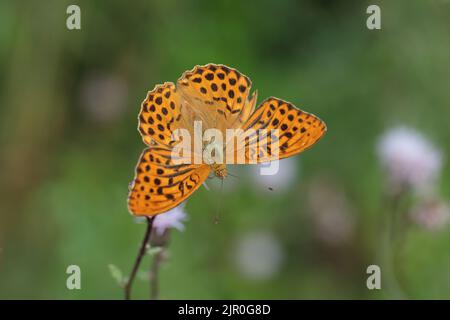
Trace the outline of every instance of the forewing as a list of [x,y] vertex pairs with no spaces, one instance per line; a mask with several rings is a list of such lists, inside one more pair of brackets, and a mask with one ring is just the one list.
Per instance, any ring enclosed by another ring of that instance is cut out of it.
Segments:
[[223,65],[211,64],[203,66],[196,66],[191,71],[185,72],[177,82],[177,89],[179,89],[183,100],[196,109],[200,119],[206,122],[206,126],[224,130],[242,126],[254,110],[256,99],[256,94],[250,95],[251,82],[249,78],[236,70]]
[[326,133],[326,126],[324,122],[317,117],[309,113],[303,111],[288,102],[273,97],[264,101],[260,106],[247,121],[242,128],[246,137],[244,147],[236,150],[235,158],[239,160],[238,153],[244,151],[246,163],[256,162],[261,163],[279,159],[286,158],[301,152],[308,148],[318,141]]
[[146,98],[141,105],[141,110],[139,114],[139,123],[138,128],[144,141],[149,147],[156,144],[162,146],[171,146],[175,143],[172,140],[172,132],[176,129],[180,127],[181,114],[180,99],[175,86],[173,83],[163,83],[165,84],[155,86],[153,90],[148,93]]

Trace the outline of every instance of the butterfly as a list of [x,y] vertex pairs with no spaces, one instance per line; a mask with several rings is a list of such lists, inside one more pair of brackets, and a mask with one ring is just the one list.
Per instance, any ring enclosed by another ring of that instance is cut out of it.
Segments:
[[[204,129],[216,129],[223,133],[229,129],[241,130],[245,137],[244,144],[232,151],[235,161],[239,156],[248,163],[263,163],[292,156],[305,150],[318,141],[326,132],[326,124],[317,117],[299,109],[287,101],[272,97],[265,100],[256,109],[257,92],[250,93],[252,83],[249,78],[235,69],[219,64],[209,64],[202,66],[197,66],[183,74],[176,84],[169,82],[156,86],[147,95],[141,106],[138,128],[144,143],[148,146],[142,153],[136,167],[134,180],[129,186],[128,205],[129,211],[134,215],[153,216],[167,211],[179,205],[198,189],[212,173],[223,180],[228,174],[226,163],[187,161],[180,163],[173,153],[177,141],[173,134],[181,128],[195,136],[195,121],[201,121]],[[275,153],[271,146],[275,143],[278,147]],[[231,145],[231,140],[227,139],[225,146]],[[267,134],[257,134],[263,131]]]

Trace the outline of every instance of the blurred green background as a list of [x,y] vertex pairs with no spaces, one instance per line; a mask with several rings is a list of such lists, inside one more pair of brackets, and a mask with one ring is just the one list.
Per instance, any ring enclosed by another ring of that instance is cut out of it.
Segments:
[[[136,129],[140,103],[157,82],[175,81],[182,73],[198,64],[219,63],[236,68],[251,78],[261,100],[269,96],[281,97],[324,119],[329,133],[315,146],[289,163],[286,180],[267,182],[278,185],[272,193],[254,176],[254,168],[229,169],[239,175],[239,179],[230,178],[223,194],[201,188],[187,201],[185,231],[172,231],[168,260],[162,265],[160,298],[261,299],[343,298],[372,299],[399,297],[382,276],[382,290],[368,290],[366,268],[373,263],[384,267],[379,255],[389,205],[382,199],[386,183],[375,151],[378,139],[388,127],[405,124],[422,132],[439,147],[445,158],[449,153],[450,85],[450,2],[441,0],[355,1],[268,1],[158,1],[0,1],[0,298],[55,299],[121,299],[123,294],[107,268],[111,263],[128,275],[145,228],[128,214],[125,200],[135,165],[144,146]],[[450,298],[450,231],[447,226],[435,233],[415,225],[410,225],[395,268],[403,298]],[[66,267],[72,264],[81,266],[82,290],[66,289]],[[368,4],[379,4],[382,16],[382,30],[367,30],[366,25]],[[72,3],[81,6],[81,30],[66,29],[66,7]],[[450,198],[450,169],[444,164],[437,187],[443,200]],[[133,298],[148,298],[148,281],[140,279],[135,283]],[[221,221],[217,226],[212,223],[218,200],[222,199]],[[147,271],[152,257],[146,258],[141,272]]]

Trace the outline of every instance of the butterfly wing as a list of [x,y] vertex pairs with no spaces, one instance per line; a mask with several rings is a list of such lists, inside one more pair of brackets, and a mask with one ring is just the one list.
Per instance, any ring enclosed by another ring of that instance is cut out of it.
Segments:
[[[252,162],[261,163],[289,157],[303,151],[318,141],[326,133],[326,126],[324,122],[312,114],[303,111],[297,108],[290,103],[276,98],[271,97],[263,102],[242,127],[243,131],[246,136],[245,145],[241,148],[236,148],[235,159],[239,159],[238,152],[245,152],[245,159],[246,163]],[[277,147],[278,153],[273,149]],[[260,134],[264,132],[268,134]]]
[[183,101],[195,108],[198,118],[208,127],[222,130],[240,127],[245,123],[254,110],[256,101],[256,94],[250,95],[251,83],[250,79],[236,70],[223,65],[213,64],[209,64],[204,66],[196,66],[190,71],[185,72],[177,82],[177,88],[180,92]]
[[169,82],[167,82],[161,85],[157,85],[152,91],[148,92],[146,99],[143,101],[139,115],[139,122],[138,129],[145,143],[149,146],[155,145],[156,144],[162,146],[170,146],[174,144],[172,137],[172,132],[181,126],[181,113],[180,98],[174,84]]
[[130,191],[128,197],[128,207],[130,212],[135,215],[141,215],[152,216],[169,210],[177,206],[186,199],[205,181],[209,174],[211,169],[208,165],[178,164],[175,161],[176,157],[172,156],[170,149],[156,146],[145,149],[142,154],[137,165],[134,181],[130,185]]

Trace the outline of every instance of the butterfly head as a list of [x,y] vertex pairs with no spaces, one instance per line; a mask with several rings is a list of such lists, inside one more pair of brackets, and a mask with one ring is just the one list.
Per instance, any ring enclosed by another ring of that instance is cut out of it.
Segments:
[[214,172],[215,176],[221,179],[225,178],[228,174],[226,165],[223,161],[224,157],[223,143],[220,141],[216,141],[214,135],[208,142],[204,142],[203,149],[203,157],[204,163],[208,164]]
[[223,179],[227,177],[228,175],[227,168],[225,164],[212,164],[211,167],[214,172],[214,173],[218,178]]

